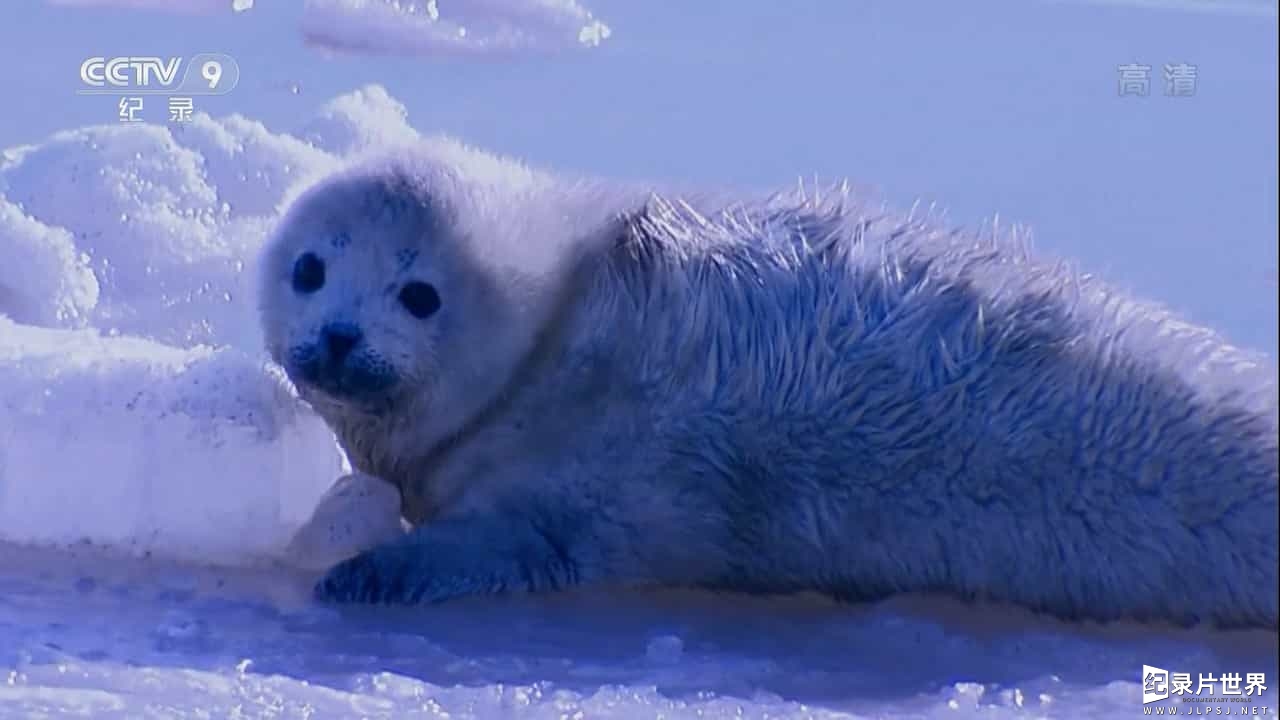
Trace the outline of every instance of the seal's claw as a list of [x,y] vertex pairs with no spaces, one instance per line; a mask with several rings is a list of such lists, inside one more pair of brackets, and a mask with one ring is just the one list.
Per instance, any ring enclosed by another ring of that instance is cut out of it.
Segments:
[[322,602],[348,602],[359,601],[362,595],[376,588],[377,577],[375,572],[371,572],[367,563],[359,562],[362,558],[358,557],[341,562],[331,569],[315,585],[313,594],[316,599]]
[[349,603],[397,603],[405,600],[397,590],[399,573],[377,556],[387,554],[376,549],[341,562],[329,570],[315,586],[314,595],[317,600],[324,602]]

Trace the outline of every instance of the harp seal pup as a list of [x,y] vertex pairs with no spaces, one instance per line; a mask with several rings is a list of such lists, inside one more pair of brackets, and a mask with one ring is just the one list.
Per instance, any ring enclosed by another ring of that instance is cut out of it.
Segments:
[[358,161],[301,192],[269,239],[263,260],[261,315],[269,352],[332,427],[357,470],[395,485],[412,531],[337,563],[315,586],[322,601],[428,603],[474,594],[549,591],[590,584],[694,587],[755,593],[814,591],[854,601],[915,590],[1012,603],[1063,618],[1277,628],[1277,398],[1274,362],[1231,346],[1218,335],[1062,265],[1039,259],[1008,233],[953,231],[924,216],[886,214],[839,187],[821,196],[801,191],[741,202],[683,200],[566,180],[444,139]]

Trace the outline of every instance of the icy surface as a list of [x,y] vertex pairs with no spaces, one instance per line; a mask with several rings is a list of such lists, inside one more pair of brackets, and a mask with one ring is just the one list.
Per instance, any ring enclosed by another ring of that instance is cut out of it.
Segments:
[[[917,597],[873,607],[840,607],[811,597],[769,601],[685,593],[618,596],[584,593],[534,599],[476,600],[425,609],[335,610],[306,603],[306,577],[286,572],[202,571],[159,563],[103,563],[91,548],[68,554],[0,554],[0,565],[9,569],[0,586],[0,671],[0,717],[91,715],[100,718],[179,717],[729,718],[804,717],[1003,718],[1139,716],[1141,665],[1165,663],[1176,668],[1270,672],[1274,665],[1275,640],[1258,634],[1171,633],[1128,627],[1067,627],[1006,609],[976,609]],[[1251,704],[1275,709],[1276,693],[1271,689]]]

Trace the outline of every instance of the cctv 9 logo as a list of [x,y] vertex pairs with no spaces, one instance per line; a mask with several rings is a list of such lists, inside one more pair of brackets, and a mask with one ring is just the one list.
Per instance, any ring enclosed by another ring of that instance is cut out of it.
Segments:
[[78,92],[82,94],[131,94],[222,95],[230,92],[238,84],[239,68],[233,57],[219,53],[203,53],[192,56],[189,61],[181,57],[128,56],[111,58],[93,57],[86,59],[80,67],[80,78],[83,86]]

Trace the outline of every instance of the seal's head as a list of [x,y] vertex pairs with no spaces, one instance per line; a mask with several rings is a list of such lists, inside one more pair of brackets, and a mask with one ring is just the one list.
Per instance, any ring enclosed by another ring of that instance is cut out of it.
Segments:
[[398,457],[422,453],[467,423],[502,395],[556,313],[579,226],[591,197],[569,194],[545,175],[517,164],[443,140],[378,154],[325,177],[296,195],[267,241],[261,260],[259,303],[267,350],[355,455]]
[[269,351],[311,403],[357,413],[381,414],[416,396],[441,374],[441,364],[447,364],[448,304],[474,291],[465,273],[445,271],[453,261],[444,257],[455,243],[445,236],[453,229],[445,217],[448,212],[408,178],[392,173],[348,173],[312,188],[294,203],[269,243],[262,292],[264,328]]

